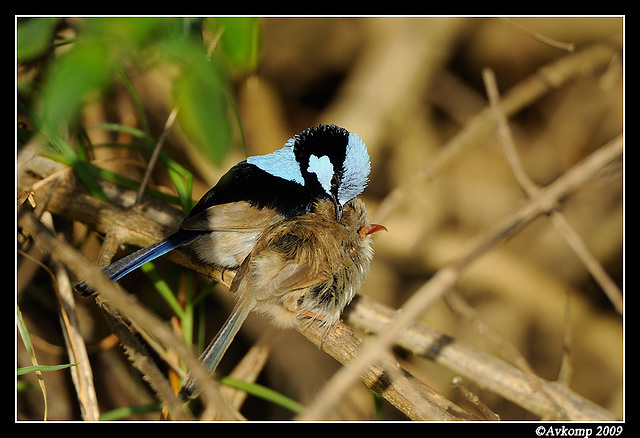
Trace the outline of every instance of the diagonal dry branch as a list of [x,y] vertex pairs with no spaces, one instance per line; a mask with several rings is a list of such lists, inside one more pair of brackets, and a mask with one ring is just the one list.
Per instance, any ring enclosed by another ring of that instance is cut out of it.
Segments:
[[[360,351],[349,347],[353,340],[337,332],[335,341],[346,354],[335,358],[350,365],[341,369],[358,379],[389,345],[405,334],[417,315],[455,283],[461,271],[482,254],[512,234],[533,218],[554,208],[558,200],[576,190],[610,162],[622,154],[622,139],[619,137],[570,170],[552,184],[539,192],[538,196],[479,240],[458,262],[442,270],[405,305],[385,328],[382,335],[375,342],[365,344]],[[116,228],[121,230],[122,241],[141,246],[148,245],[170,232],[170,223],[176,223],[181,219],[178,211],[163,204],[148,203],[144,209],[126,209],[122,205],[130,204],[132,194],[107,183],[103,183],[106,192],[113,197],[114,203],[108,204],[92,198],[82,190],[69,172],[61,172],[51,195],[45,198],[43,189],[33,194],[36,202],[47,200],[46,208],[53,213],[80,220],[99,232],[107,233]],[[531,396],[526,376],[518,375],[511,366],[492,357],[490,361],[468,346],[443,349],[436,342],[424,351],[446,351],[448,355],[439,354],[431,358],[455,358],[440,363],[478,381],[533,412],[545,415],[549,410],[548,400]],[[542,382],[546,393],[554,394],[554,398],[569,414],[570,418],[595,419],[613,419],[610,414],[566,389],[558,389],[551,383]],[[231,272],[224,273],[200,264],[186,253],[176,252],[168,257],[181,264],[228,285],[234,276]],[[406,397],[407,388],[419,394],[419,399],[434,401],[433,397],[424,398],[427,392],[420,385],[409,382],[394,393],[398,407],[412,416],[411,412],[419,403],[403,406],[399,400]],[[312,407],[306,414],[306,418],[322,418],[344,391],[352,384],[354,377],[348,377],[347,384],[336,390],[332,383],[329,400],[319,411]],[[42,158],[35,158],[30,164],[28,174],[44,177],[51,173],[51,163]],[[372,324],[364,319],[358,320],[358,311],[352,310],[348,315],[348,322],[375,331]],[[299,330],[311,340],[322,338],[322,334],[311,327]],[[24,177],[19,190],[28,191],[33,182]],[[352,309],[367,309],[367,300],[360,300]],[[489,365],[490,371],[484,373],[473,370],[486,369],[487,363],[501,366]],[[435,406],[444,407],[442,403],[434,402]]]
[[311,407],[299,419],[322,418],[331,407],[335,405],[366,367],[389,348],[403,331],[445,293],[453,287],[468,266],[489,250],[506,239],[541,214],[545,214],[555,209],[558,201],[578,189],[612,161],[622,155],[622,137],[619,136],[570,169],[553,183],[538,192],[537,196],[513,214],[486,232],[456,261],[437,272],[433,277],[411,296],[398,312],[397,317],[375,339],[370,341],[363,348],[358,358],[337,372],[321,391]]

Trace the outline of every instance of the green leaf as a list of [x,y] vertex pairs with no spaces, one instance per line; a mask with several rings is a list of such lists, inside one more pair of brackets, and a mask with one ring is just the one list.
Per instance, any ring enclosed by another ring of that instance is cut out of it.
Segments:
[[172,22],[178,19],[173,18],[158,17],[90,17],[85,19],[86,29],[86,37],[98,39],[107,44],[111,52],[117,51],[119,56],[125,56],[129,54],[135,55],[137,50],[149,43],[153,43],[154,39],[160,37],[165,34],[170,30]]
[[51,72],[44,85],[41,106],[41,118],[43,131],[47,137],[60,134],[77,115],[81,107],[92,92],[99,91],[110,76],[112,71],[112,64],[108,54],[102,45],[94,41],[86,43],[79,43],[69,52],[63,56],[54,64]]
[[52,42],[53,33],[58,22],[57,18],[24,18],[18,20],[17,27],[17,62],[24,62],[37,57],[46,51],[50,46]]
[[258,17],[224,17],[215,19],[215,24],[221,28],[222,32],[220,44],[223,53],[228,59],[232,68],[242,73],[250,72],[255,70],[258,63],[260,49],[261,37]]
[[73,364],[49,365],[41,365],[33,366],[21,367],[17,369],[17,375],[24,375],[29,373],[38,371],[42,372],[51,371],[56,371],[72,367],[72,366],[76,366],[79,364],[75,363]]
[[33,356],[33,349],[29,333],[23,319],[22,314],[19,307],[17,305],[16,310],[16,321],[18,328],[19,333],[29,356]]
[[178,120],[182,129],[193,144],[197,148],[216,165],[220,165],[230,146],[232,132],[229,116],[228,94],[226,80],[215,64],[207,60],[205,51],[201,46],[188,39],[183,39],[171,45],[172,54],[179,60],[182,66],[182,70],[174,85],[174,96],[178,111]]

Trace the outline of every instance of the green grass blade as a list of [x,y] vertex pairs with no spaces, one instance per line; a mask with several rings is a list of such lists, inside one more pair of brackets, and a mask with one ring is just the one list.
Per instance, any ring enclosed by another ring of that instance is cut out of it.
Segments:
[[154,287],[171,308],[178,318],[182,319],[184,315],[184,311],[180,305],[175,295],[165,280],[161,278],[154,266],[153,263],[146,263],[139,268],[148,276],[153,283]]
[[100,421],[115,421],[128,418],[132,415],[139,414],[151,413],[156,412],[161,412],[163,404],[161,403],[154,403],[152,404],[136,406],[120,407],[104,413],[100,417]]
[[79,363],[75,363],[71,364],[49,365],[42,365],[21,367],[17,369],[17,376],[23,375],[34,372],[39,372],[56,371],[68,368],[73,366],[77,366]]
[[240,380],[227,377],[221,377],[220,382],[224,384],[246,392],[252,395],[271,402],[287,409],[295,413],[301,413],[305,409],[303,405],[265,386],[255,383],[250,383]]

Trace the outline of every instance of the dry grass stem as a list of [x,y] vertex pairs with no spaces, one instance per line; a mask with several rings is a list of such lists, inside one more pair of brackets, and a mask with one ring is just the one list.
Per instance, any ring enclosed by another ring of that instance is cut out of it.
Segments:
[[169,115],[166,122],[163,130],[157,141],[150,158],[144,176],[137,193],[136,204],[140,203],[145,192],[148,186],[148,183],[160,153],[174,124],[178,113],[178,109],[174,108]]

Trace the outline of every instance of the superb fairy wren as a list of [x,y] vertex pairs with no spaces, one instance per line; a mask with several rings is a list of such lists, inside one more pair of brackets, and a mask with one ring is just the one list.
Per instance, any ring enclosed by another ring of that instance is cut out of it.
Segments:
[[[327,199],[334,203],[336,218],[340,219],[344,204],[362,192],[366,186],[370,169],[370,159],[365,145],[358,135],[334,125],[322,125],[306,130],[288,140],[282,148],[270,154],[250,157],[234,166],[201,198],[181,224],[179,230],[166,238],[114,262],[102,270],[112,280],[117,281],[143,264],[153,260],[181,246],[189,244],[202,261],[221,268],[236,269],[250,252],[260,235],[267,226],[287,218],[303,215],[312,211],[315,201]],[[83,281],[75,289],[86,296],[94,291]]]
[[[225,269],[238,269],[231,287],[239,299],[227,322],[202,355],[202,360],[212,373],[249,312],[254,309],[271,316],[276,324],[287,327],[303,316],[321,321],[329,328],[338,322],[342,311],[359,289],[368,271],[372,253],[369,234],[385,227],[369,224],[364,203],[356,198],[366,187],[370,170],[370,159],[365,145],[358,135],[334,125],[320,125],[301,132],[288,140],[282,148],[270,154],[250,157],[234,166],[198,202],[172,235],[110,264],[102,270],[110,279],[117,281],[140,266],[182,246],[188,246],[203,262]],[[194,382],[188,377],[180,394],[185,398],[191,398],[197,391]],[[75,289],[86,295],[95,292],[83,281]]]

